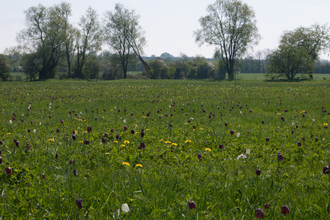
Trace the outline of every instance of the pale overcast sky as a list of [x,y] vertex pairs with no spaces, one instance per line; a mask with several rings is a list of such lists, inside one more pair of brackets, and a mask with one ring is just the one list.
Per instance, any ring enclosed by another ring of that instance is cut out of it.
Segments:
[[[72,14],[71,21],[76,24],[79,19],[85,12],[90,5],[99,13],[101,19],[105,11],[113,11],[116,3],[120,2],[126,7],[133,9],[140,15],[140,24],[144,30],[147,41],[147,46],[144,51],[147,56],[155,55],[158,56],[163,52],[167,52],[175,56],[179,56],[181,52],[189,56],[201,55],[209,58],[213,57],[214,47],[204,46],[200,47],[195,43],[193,32],[199,28],[198,18],[206,15],[206,9],[207,5],[214,3],[216,0],[168,0],[164,1],[154,0],[124,0],[118,1],[106,0],[95,0],[91,1],[83,0],[66,0],[72,7]],[[323,24],[330,23],[330,0],[244,0],[245,3],[252,7],[255,11],[258,29],[262,38],[258,46],[254,47],[254,51],[262,50],[267,48],[274,49],[278,44],[279,38],[285,30],[292,30],[300,26],[310,26],[315,23]],[[8,47],[16,46],[17,43],[15,39],[18,32],[25,28],[24,11],[30,7],[40,5],[49,6],[60,3],[62,1],[50,0],[17,0],[11,1],[5,0],[1,0],[0,15],[0,54]],[[321,57],[329,59],[326,55]]]

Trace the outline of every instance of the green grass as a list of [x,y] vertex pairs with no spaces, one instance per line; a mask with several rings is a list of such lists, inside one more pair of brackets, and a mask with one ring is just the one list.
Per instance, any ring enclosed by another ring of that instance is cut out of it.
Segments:
[[[241,73],[238,75],[239,79],[246,80],[265,80],[265,74],[263,73]],[[323,80],[323,76],[324,77],[328,80],[330,80],[330,74],[313,74],[314,80]]]
[[[195,219],[255,219],[255,208],[262,208],[265,213],[265,219],[329,219],[330,215],[327,211],[330,191],[329,176],[323,174],[322,169],[330,163],[329,129],[325,129],[325,123],[330,124],[329,81],[318,80],[298,82],[266,82],[259,80],[239,80],[232,82],[181,80],[134,80],[94,81],[51,80],[39,82],[0,82],[0,132],[2,164],[0,216],[9,219]],[[285,205],[289,206],[290,214],[283,216],[280,208]],[[127,214],[120,210],[123,203],[128,204],[130,210]],[[75,202],[82,197],[83,206],[80,210]],[[187,204],[193,200],[197,208],[190,210]],[[5,167],[11,167],[12,175],[5,174]],[[285,159],[279,162],[277,156],[281,151]],[[108,136],[105,144],[101,143],[106,132]],[[240,154],[245,154],[247,159],[237,159]],[[138,150],[142,142],[146,145],[144,150]],[[261,176],[256,176],[256,169],[261,169]],[[264,203],[270,203],[270,208],[265,210]],[[87,133],[87,126],[91,126],[92,131]],[[26,149],[27,143],[31,144],[31,150]],[[141,129],[144,129],[145,135],[141,138]],[[76,141],[71,137],[76,131]],[[14,138],[19,142],[19,147],[14,142]],[[219,144],[223,144],[223,149],[219,149]],[[230,135],[231,129],[236,134]],[[74,175],[74,169],[79,173]]]

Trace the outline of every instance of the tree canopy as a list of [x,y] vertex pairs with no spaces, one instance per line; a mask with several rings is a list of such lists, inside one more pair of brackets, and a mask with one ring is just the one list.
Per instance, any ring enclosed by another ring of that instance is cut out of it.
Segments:
[[229,79],[234,79],[234,76],[236,60],[244,54],[249,46],[258,42],[259,38],[258,30],[256,24],[255,15],[254,11],[251,7],[239,0],[218,0],[213,4],[209,5],[207,8],[208,15],[199,19],[201,28],[195,32],[196,42],[201,45],[205,43],[209,45],[216,45],[216,53],[223,61],[226,67]]
[[274,79],[279,78],[293,79],[299,74],[307,74],[311,79],[314,70],[315,64],[321,52],[324,52],[329,49],[330,39],[329,32],[329,28],[327,25],[321,26],[316,24],[308,28],[304,27],[300,27],[292,31],[285,32],[281,37],[280,44],[277,50],[270,54],[269,59],[267,71],[267,76]]
[[128,77],[127,76],[127,68],[130,61],[131,54],[135,54],[137,56],[142,59],[141,55],[143,52],[143,47],[145,46],[146,42],[142,28],[139,25],[139,15],[136,14],[134,10],[130,10],[126,8],[121,4],[117,3],[115,7],[115,12],[107,11],[104,17],[104,38],[106,43],[114,52],[118,54],[119,61],[121,65],[123,73],[124,78]]

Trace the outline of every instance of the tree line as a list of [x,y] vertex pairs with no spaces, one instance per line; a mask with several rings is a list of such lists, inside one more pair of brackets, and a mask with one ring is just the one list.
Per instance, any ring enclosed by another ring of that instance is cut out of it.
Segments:
[[[8,77],[8,69],[14,69],[25,72],[28,80],[39,80],[50,79],[56,76],[60,78],[69,78],[92,79],[96,78],[111,79],[127,78],[130,70],[134,69],[142,72],[141,77],[157,79],[164,78],[175,79],[184,78],[203,79],[208,78],[233,80],[240,73],[267,73],[266,77],[273,79],[278,79],[282,78],[293,79],[300,77],[312,78],[315,70],[324,73],[329,70],[329,64],[319,61],[320,54],[328,50],[330,39],[328,26],[316,24],[310,27],[300,27],[292,31],[286,31],[281,37],[279,46],[274,50],[259,51],[252,56],[246,54],[260,39],[253,8],[240,0],[218,0],[207,6],[207,15],[199,18],[200,28],[194,32],[195,41],[200,45],[206,44],[215,47],[214,59],[211,61],[199,56],[192,58],[183,55],[179,58],[174,59],[165,54],[159,58],[155,57],[147,58],[143,56],[143,49],[146,44],[143,28],[139,25],[139,15],[133,10],[129,10],[118,2],[113,11],[106,11],[101,18],[93,8],[89,7],[76,26],[70,22],[71,13],[71,5],[65,2],[49,7],[41,5],[31,7],[24,11],[26,24],[26,28],[17,35],[19,46],[6,49],[5,54],[0,56],[0,78],[5,81]],[[107,50],[102,50],[103,46]]]

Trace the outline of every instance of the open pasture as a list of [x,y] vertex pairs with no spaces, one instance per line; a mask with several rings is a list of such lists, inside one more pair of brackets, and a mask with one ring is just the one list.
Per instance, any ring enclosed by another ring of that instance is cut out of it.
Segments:
[[143,81],[122,80],[96,82],[54,81],[24,83],[20,82],[0,83],[0,125],[1,173],[0,216],[7,219],[256,219],[256,209],[261,207],[264,219],[329,219],[330,180],[326,166],[330,163],[329,140],[330,98],[329,93],[330,85],[328,81],[309,81],[293,83],[282,83],[255,81],[219,82],[184,80],[179,81],[161,80],[147,80]]

